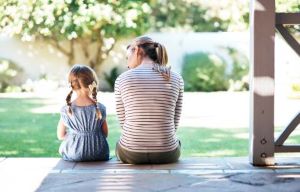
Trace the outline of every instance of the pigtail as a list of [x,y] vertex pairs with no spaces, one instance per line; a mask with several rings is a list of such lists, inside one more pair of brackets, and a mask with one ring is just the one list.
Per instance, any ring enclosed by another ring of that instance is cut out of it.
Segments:
[[71,99],[73,91],[72,89],[69,94],[68,94],[66,98],[66,102],[68,107],[68,114],[71,115],[72,115],[71,103]]
[[96,87],[93,87],[92,92],[92,96],[95,103],[96,113],[97,119],[101,120],[102,119],[102,115],[100,110],[97,104],[97,91]]

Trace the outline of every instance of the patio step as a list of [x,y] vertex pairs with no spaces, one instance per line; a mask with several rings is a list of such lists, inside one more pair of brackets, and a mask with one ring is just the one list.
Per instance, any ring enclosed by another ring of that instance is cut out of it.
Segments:
[[182,158],[178,163],[159,165],[136,165],[122,164],[114,158],[107,162],[68,162],[58,158],[0,158],[0,191],[222,191],[299,191],[300,189],[300,157],[295,157],[277,158],[278,165],[267,167],[255,167],[248,163],[248,157],[208,158],[210,157],[197,158]]

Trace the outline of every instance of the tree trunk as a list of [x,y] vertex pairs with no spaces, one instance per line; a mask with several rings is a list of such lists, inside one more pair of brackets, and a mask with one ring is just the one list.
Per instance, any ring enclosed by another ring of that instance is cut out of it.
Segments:
[[75,40],[73,39],[71,40],[70,41],[70,51],[68,59],[68,63],[70,67],[71,66],[75,64],[74,53],[74,48]]
[[90,67],[96,71],[97,71],[98,66],[99,68],[103,62],[105,58],[104,59],[103,55],[109,55],[110,51],[114,48],[115,44],[115,43],[108,49],[107,50],[103,50],[103,38],[101,37],[100,36],[96,42],[97,44],[97,49],[95,54],[92,58],[88,48],[92,43],[93,42],[88,42],[83,39],[79,40],[72,39],[69,43],[69,50],[66,50],[55,38],[50,40],[49,43],[67,57],[68,61],[68,65],[71,66],[75,64],[76,63],[75,52],[75,43],[79,43],[84,56],[87,61],[87,63]]

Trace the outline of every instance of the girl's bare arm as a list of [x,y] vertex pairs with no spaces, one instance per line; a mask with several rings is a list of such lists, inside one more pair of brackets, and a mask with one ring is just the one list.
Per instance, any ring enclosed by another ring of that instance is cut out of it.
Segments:
[[60,140],[64,140],[66,135],[66,128],[64,124],[63,123],[62,119],[60,119],[57,126],[57,138]]

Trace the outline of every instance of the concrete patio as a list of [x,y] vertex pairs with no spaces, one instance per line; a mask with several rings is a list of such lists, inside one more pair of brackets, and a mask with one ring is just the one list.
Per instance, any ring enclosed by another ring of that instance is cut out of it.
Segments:
[[270,167],[254,167],[248,163],[248,157],[214,158],[195,158],[191,157],[181,159],[178,163],[174,164],[158,165],[134,165],[120,164],[117,160],[113,159],[107,162],[94,162],[80,163],[66,162],[58,158],[0,158],[0,191],[6,192],[13,191],[81,191],[140,191],[193,191],[253,191],[257,192],[266,191],[300,191],[300,157],[276,157],[278,165]]

